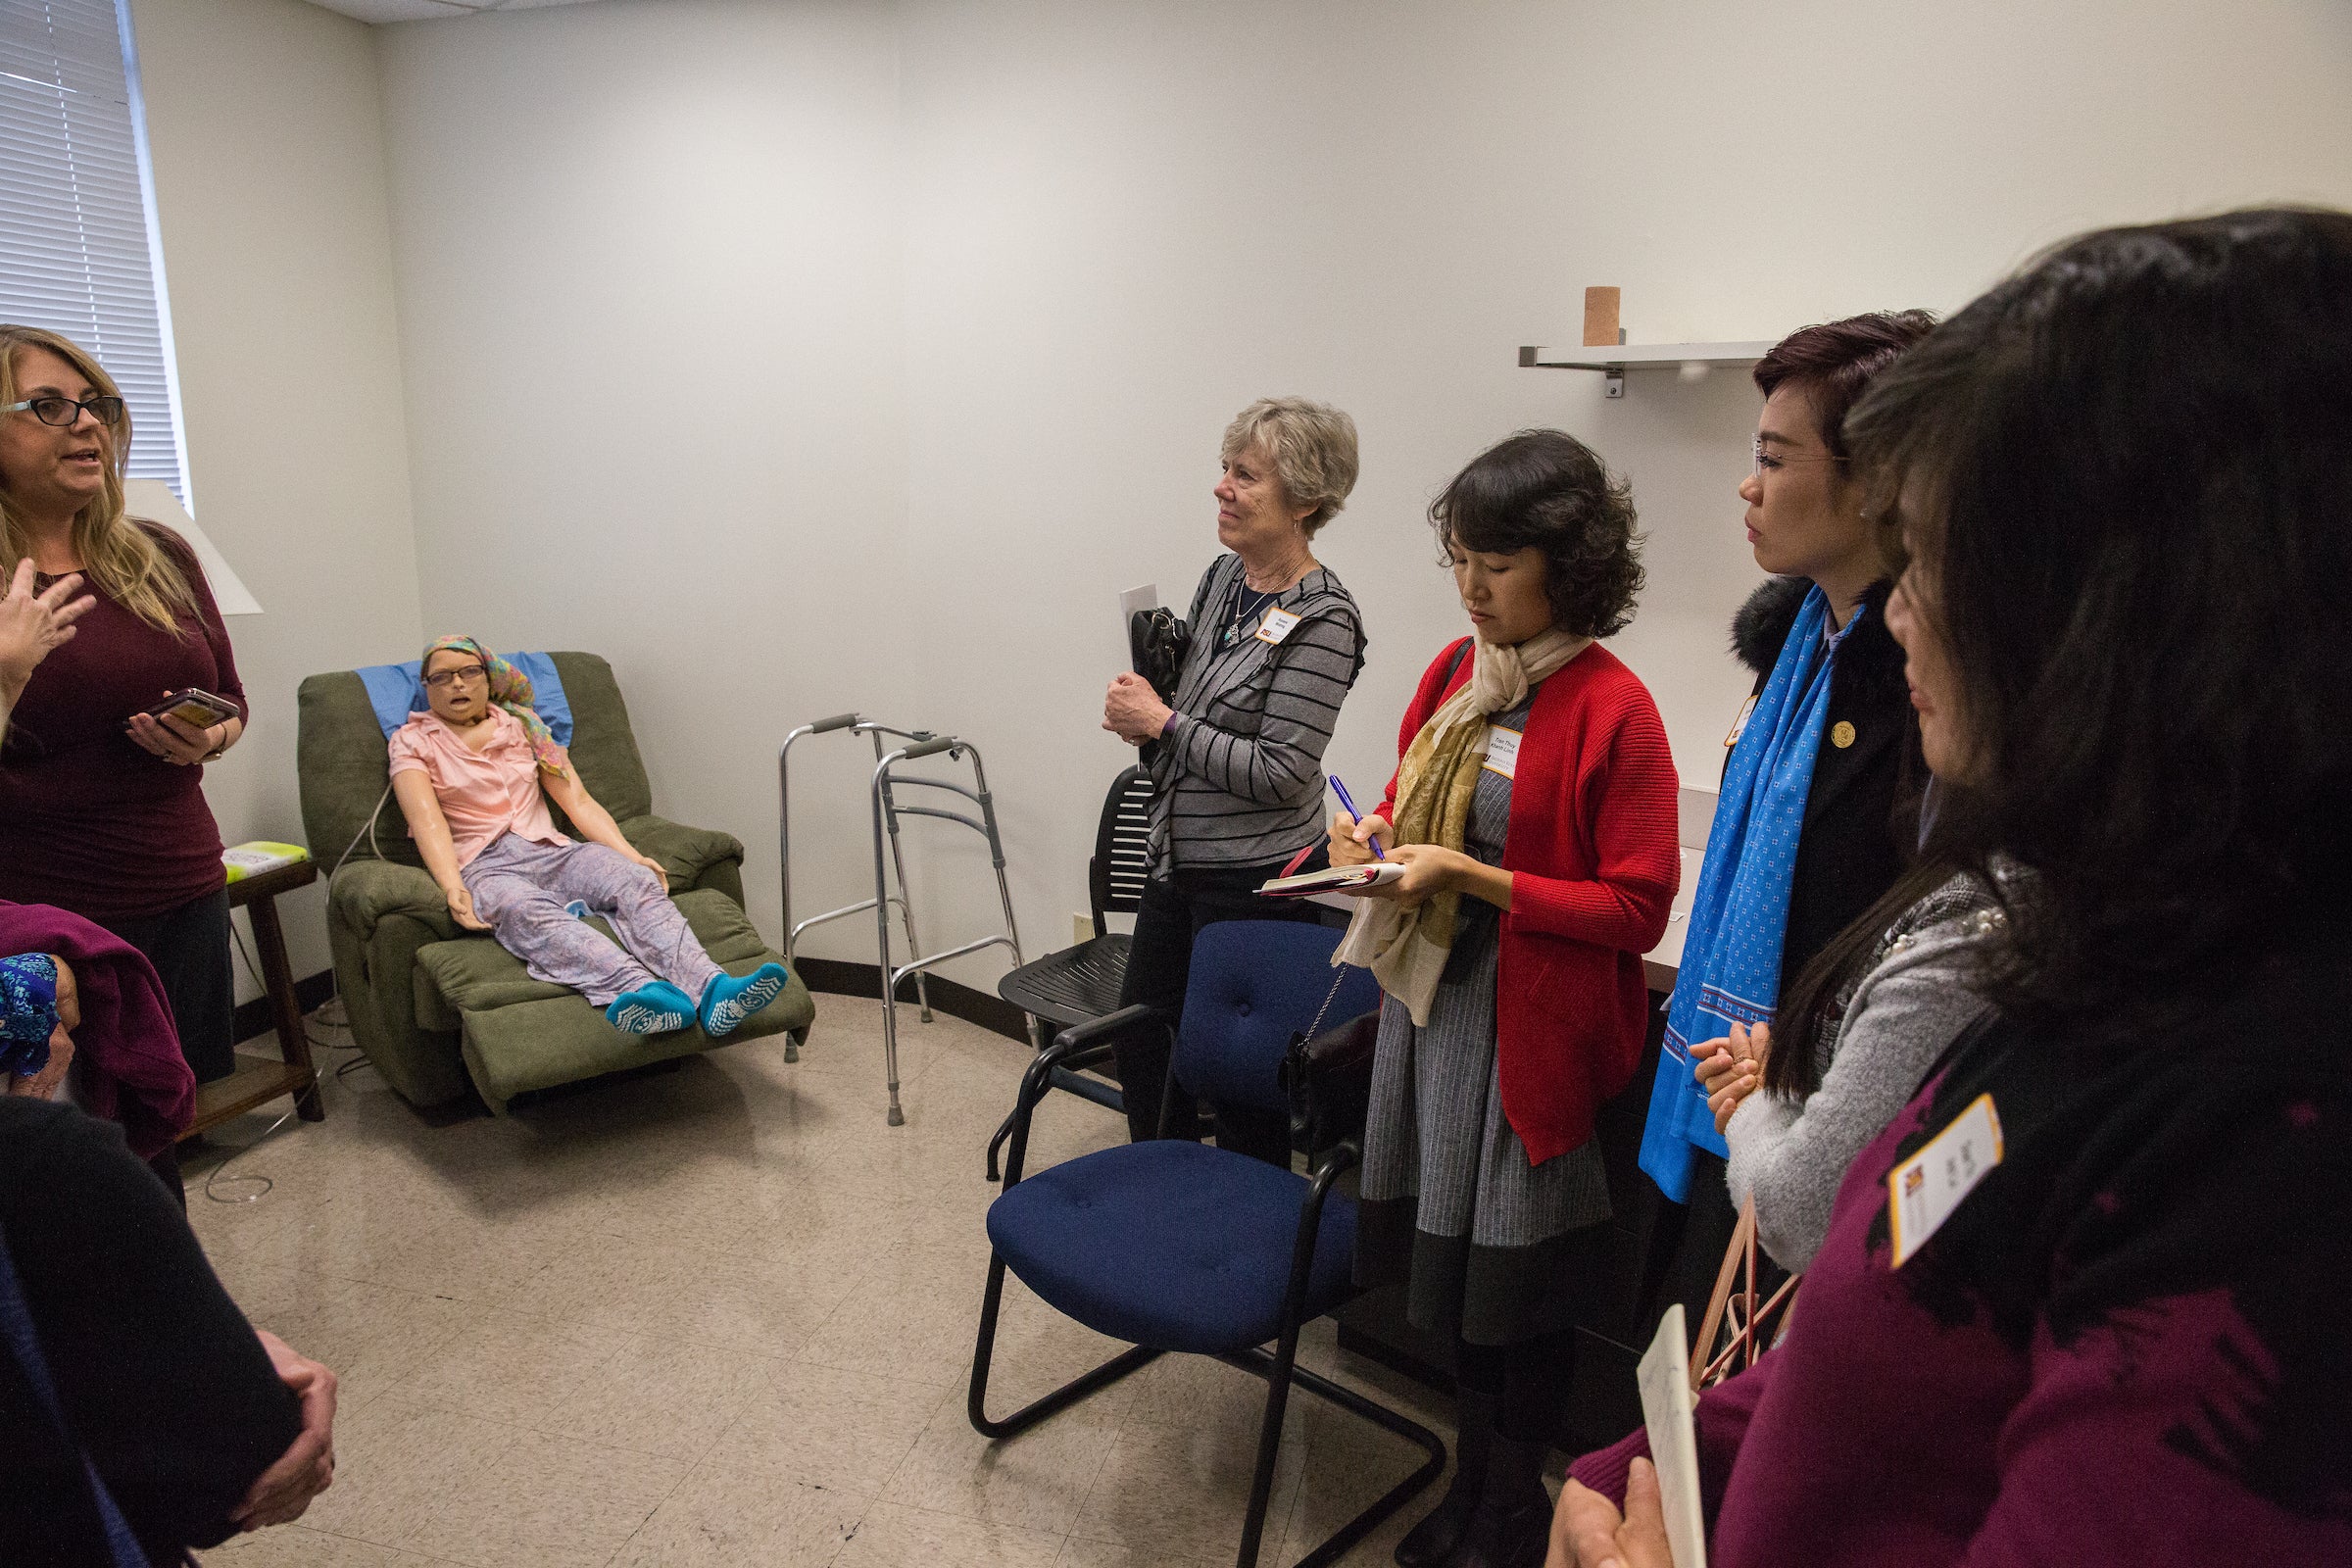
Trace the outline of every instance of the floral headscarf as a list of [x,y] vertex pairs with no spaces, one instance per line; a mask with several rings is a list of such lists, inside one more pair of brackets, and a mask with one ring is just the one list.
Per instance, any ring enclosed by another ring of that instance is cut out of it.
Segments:
[[434,654],[444,651],[460,651],[477,658],[486,671],[490,700],[517,719],[525,730],[538,764],[543,770],[562,776],[568,770],[567,756],[532,706],[534,693],[528,677],[508,661],[492,653],[470,636],[453,635],[436,639],[424,652],[419,664],[419,682]]

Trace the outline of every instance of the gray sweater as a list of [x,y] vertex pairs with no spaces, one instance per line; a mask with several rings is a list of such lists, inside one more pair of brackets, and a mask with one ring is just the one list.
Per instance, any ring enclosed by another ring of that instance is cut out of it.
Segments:
[[1876,963],[1853,989],[1838,1024],[1820,1043],[1830,1061],[1817,1090],[1800,1102],[1759,1089],[1740,1104],[1726,1128],[1729,1190],[1736,1208],[1754,1196],[1759,1243],[1774,1260],[1794,1273],[1807,1268],[1824,1239],[1835,1200],[1850,1163],[1912,1098],[1929,1068],[1984,1006],[1966,983],[1974,948],[2000,927],[2001,916],[1972,878],[1955,877],[1908,910],[1886,935]]

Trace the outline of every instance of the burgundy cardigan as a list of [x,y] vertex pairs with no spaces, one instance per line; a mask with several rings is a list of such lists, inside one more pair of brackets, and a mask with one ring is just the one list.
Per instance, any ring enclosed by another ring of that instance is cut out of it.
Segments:
[[188,579],[197,612],[181,616],[176,635],[152,626],[84,580],[97,602],[77,625],[76,634],[35,668],[14,711],[0,757],[0,900],[57,906],[108,926],[164,913],[219,891],[224,884],[220,835],[201,790],[203,767],[174,765],[140,749],[127,735],[127,719],[176,690],[198,686],[244,708],[244,695],[224,626],[193,551],[175,534],[153,523],[144,526]]
[[[1810,1568],[2068,1565],[2089,1568],[2204,1568],[2223,1563],[2300,1568],[2351,1563],[2352,1352],[2341,1312],[2352,1292],[2352,1092],[2343,1073],[2342,997],[2352,984],[2352,925],[2338,923],[2294,955],[2240,967],[2242,993],[2132,1049],[2092,1050],[2019,1024],[1996,1021],[1962,1039],[1906,1109],[1848,1168],[1822,1248],[1798,1291],[1787,1339],[1749,1370],[1702,1396],[1695,1422],[1711,1562],[1721,1568],[1802,1562]],[[1891,1262],[1886,1177],[1982,1096],[1991,1097],[2002,1135],[2001,1158],[1900,1269]],[[1574,1461],[1571,1478],[1621,1500],[1627,1467],[1647,1446],[1640,1433]]]
[[[1501,914],[1497,1007],[1498,1069],[1504,1113],[1536,1164],[1590,1142],[1597,1107],[1627,1086],[1638,1065],[1647,1026],[1648,995],[1641,956],[1661,941],[1679,879],[1678,780],[1663,726],[1645,685],[1606,649],[1595,644],[1538,686],[1518,757],[1502,864],[1512,875],[1513,908]],[[1471,676],[1472,660],[1453,661],[1458,642],[1444,650],[1425,672],[1399,730],[1400,758],[1439,706]],[[1394,822],[1396,780],[1393,775],[1379,813]]]

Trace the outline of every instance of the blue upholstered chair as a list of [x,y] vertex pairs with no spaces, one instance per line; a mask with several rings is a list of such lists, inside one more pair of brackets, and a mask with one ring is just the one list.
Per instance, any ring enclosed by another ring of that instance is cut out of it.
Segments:
[[[1178,1140],[1117,1146],[1023,1177],[1032,1115],[1057,1069],[1075,1069],[1105,1058],[1120,1031],[1152,1018],[1152,1009],[1135,1005],[1064,1031],[1032,1061],[1019,1091],[1003,1194],[989,1209],[990,1264],[967,1404],[972,1426],[993,1440],[1012,1437],[1172,1350],[1211,1356],[1268,1381],[1255,1471],[1236,1561],[1254,1568],[1263,1533],[1289,1393],[1294,1384],[1422,1447],[1426,1461],[1299,1562],[1299,1568],[1332,1562],[1437,1477],[1446,1462],[1443,1442],[1423,1427],[1294,1363],[1299,1328],[1349,1297],[1356,1205],[1332,1185],[1360,1158],[1360,1126],[1327,1150],[1306,1151],[1316,1162],[1311,1179],[1230,1151]],[[1316,924],[1230,921],[1204,927],[1197,940],[1172,1075],[1184,1093],[1279,1111],[1292,1108],[1278,1074],[1293,1036],[1309,1028],[1335,978],[1329,960],[1340,933]],[[1004,1276],[1008,1268],[1050,1305],[1133,1348],[1001,1421],[986,1415],[986,1392]],[[1326,1012],[1326,1027],[1371,1009],[1379,996],[1368,975],[1350,969]]]

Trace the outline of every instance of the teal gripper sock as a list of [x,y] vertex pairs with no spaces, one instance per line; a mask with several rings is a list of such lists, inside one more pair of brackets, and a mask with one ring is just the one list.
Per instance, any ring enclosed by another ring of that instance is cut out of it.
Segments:
[[719,974],[707,987],[698,1012],[705,1032],[714,1039],[732,1033],[743,1021],[763,1008],[784,992],[789,976],[783,965],[769,961],[750,975],[740,978]]
[[692,1002],[680,989],[666,981],[657,980],[617,998],[605,1011],[609,1022],[622,1033],[643,1036],[664,1033],[686,1028],[696,1021],[696,1010]]

